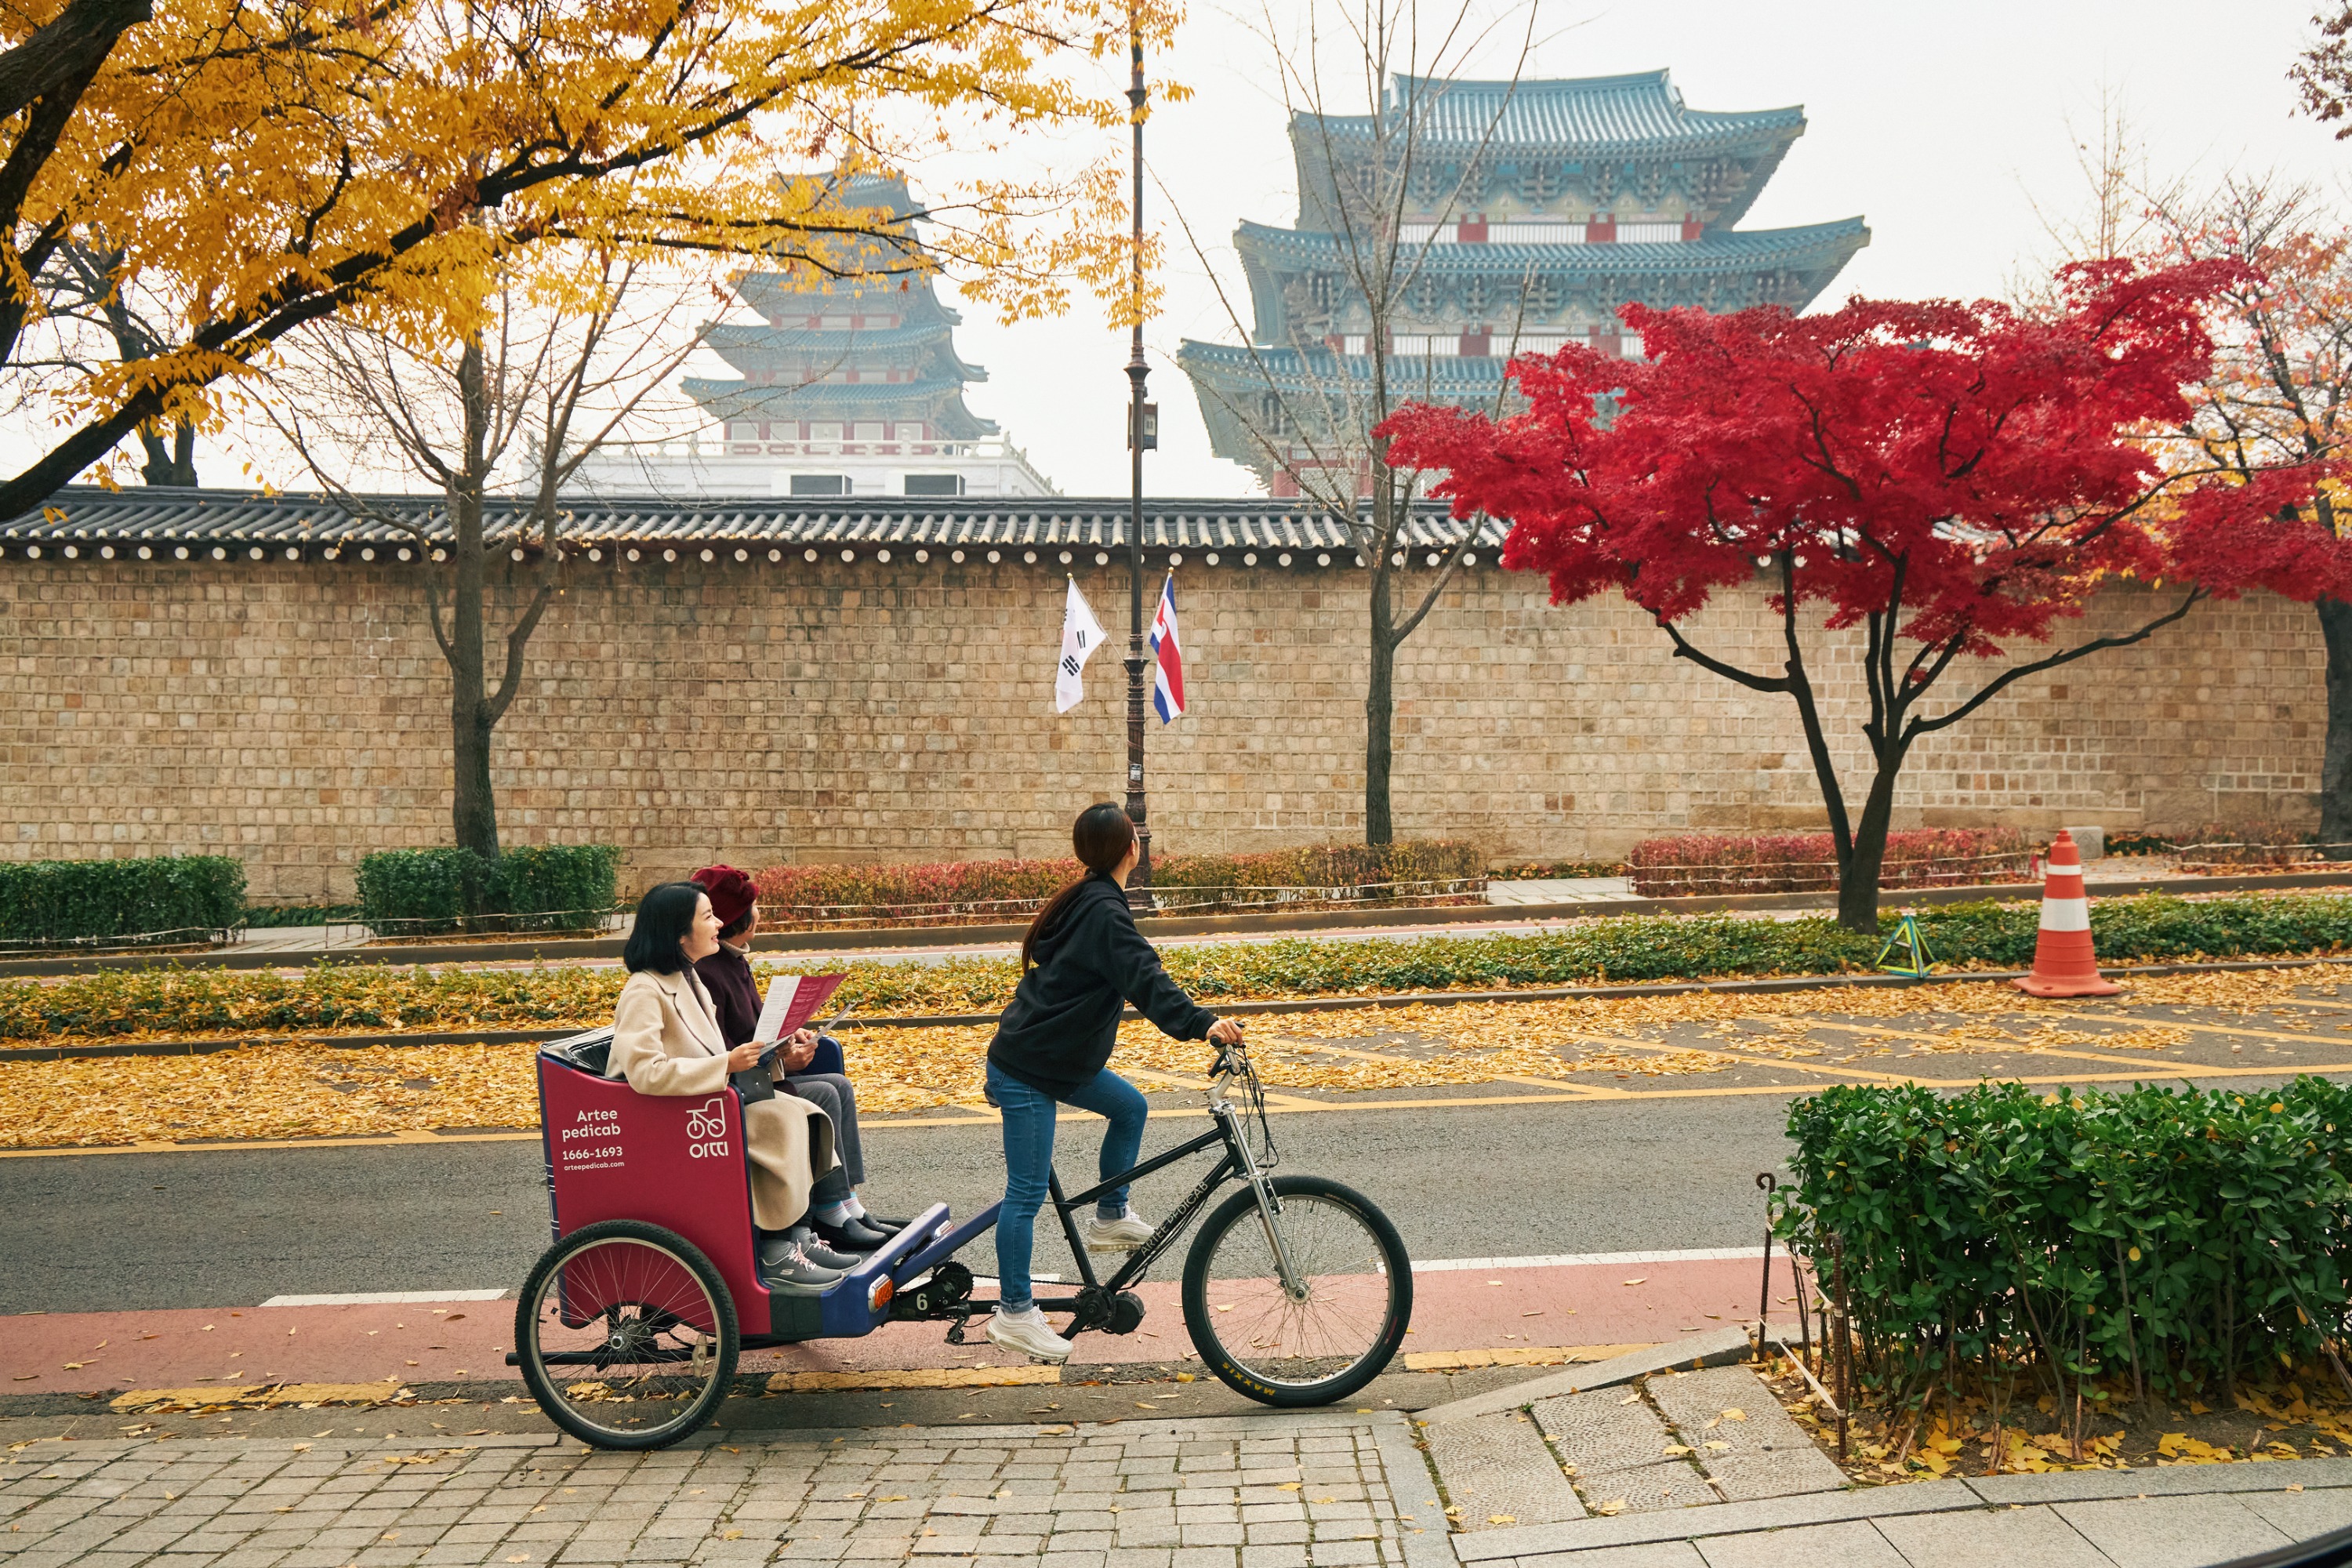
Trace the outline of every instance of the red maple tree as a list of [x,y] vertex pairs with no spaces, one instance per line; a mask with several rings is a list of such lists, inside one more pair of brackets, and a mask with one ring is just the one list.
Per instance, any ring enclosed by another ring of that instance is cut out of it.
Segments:
[[[1838,851],[1841,924],[1875,931],[1879,877],[1901,766],[1920,738],[1958,724],[2018,681],[2101,650],[2142,641],[2206,601],[2258,586],[2304,600],[2352,586],[2352,548],[2308,520],[2314,490],[2344,466],[2326,455],[2258,468],[2164,465],[2147,437],[2187,418],[2185,391],[2210,373],[2209,300],[2245,270],[2223,260],[2144,272],[2126,262],[2085,263],[2062,272],[2056,307],[2030,316],[1998,302],[1862,300],[1815,317],[1770,307],[1722,315],[1629,305],[1621,313],[1650,357],[1632,363],[1578,347],[1513,362],[1525,411],[1499,421],[1459,410],[1416,405],[1384,423],[1391,463],[1449,472],[1434,492],[1509,524],[1503,565],[1547,574],[1556,605],[1616,589],[1654,617],[1680,657],[1749,689],[1794,700]],[[1857,818],[1840,781],[1804,634],[1809,617],[1831,632],[1862,631],[1871,779]],[[1684,624],[1719,590],[1746,588],[1762,575],[1782,627],[1780,668],[1748,668],[1701,647]],[[2059,643],[2094,593],[2118,578],[2163,593],[2136,630]],[[2015,646],[2056,644],[2051,652],[2012,658]]]

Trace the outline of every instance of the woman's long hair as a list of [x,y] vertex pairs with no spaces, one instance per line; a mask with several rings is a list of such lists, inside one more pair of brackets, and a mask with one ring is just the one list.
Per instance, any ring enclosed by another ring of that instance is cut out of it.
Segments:
[[[1135,826],[1122,807],[1115,802],[1100,802],[1089,806],[1076,818],[1072,830],[1074,853],[1089,872],[1110,873],[1125,857],[1135,841]],[[1056,891],[1034,919],[1022,943],[1021,959],[1024,973],[1034,964],[1034,949],[1042,932],[1059,921],[1087,879],[1084,873]]]
[[653,887],[641,899],[623,956],[625,968],[632,973],[648,971],[667,974],[677,973],[688,964],[681,943],[690,933],[704,889],[692,881],[673,881]]

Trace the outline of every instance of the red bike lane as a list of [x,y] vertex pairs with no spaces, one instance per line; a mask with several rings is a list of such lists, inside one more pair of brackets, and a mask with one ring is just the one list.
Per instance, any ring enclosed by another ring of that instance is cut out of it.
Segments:
[[[387,1302],[15,1315],[0,1354],[0,1394],[215,1388],[233,1398],[235,1391],[286,1384],[403,1385],[516,1378],[503,1358],[513,1345],[514,1300]],[[1759,1258],[1754,1254],[1629,1255],[1579,1260],[1502,1259],[1418,1265],[1408,1364],[1438,1359],[1459,1365],[1563,1348],[1656,1343],[1755,1317],[1759,1290]],[[982,1338],[976,1319],[967,1345],[948,1344],[942,1323],[891,1323],[861,1339],[830,1339],[746,1354],[745,1371],[859,1372],[974,1369],[1014,1362]],[[1082,1335],[1075,1360],[1097,1363],[1172,1362],[1192,1352],[1174,1281],[1147,1281],[1138,1288],[1149,1312],[1140,1331],[1129,1336]],[[1771,1292],[1776,1316],[1794,1293],[1785,1259],[1776,1258]],[[1041,1296],[1065,1289],[1040,1282]]]

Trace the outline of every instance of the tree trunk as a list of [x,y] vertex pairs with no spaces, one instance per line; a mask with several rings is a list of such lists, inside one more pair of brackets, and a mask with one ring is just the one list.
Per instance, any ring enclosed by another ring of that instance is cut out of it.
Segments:
[[1840,868],[1838,924],[1849,930],[1872,936],[1879,932],[1878,909],[1881,875],[1891,821],[1894,793],[1907,748],[1897,742],[1890,745],[1883,756],[1853,831],[1851,846]]
[[1366,763],[1365,842],[1375,847],[1394,842],[1391,799],[1395,646],[1376,629],[1371,639],[1366,704]]
[[[2319,836],[2325,845],[2352,844],[2352,603],[2324,597],[2315,604],[2326,651],[2326,721],[2321,779]],[[2332,848],[2326,851],[2330,858],[2352,858],[2352,848]]]
[[484,570],[478,505],[461,503],[457,510],[461,519],[471,515],[471,525],[460,521],[453,548],[451,642],[453,776],[452,816],[454,844],[494,861],[500,852],[490,764],[493,727],[485,686],[483,621]]
[[490,767],[490,746],[496,720],[485,683],[484,611],[486,557],[484,543],[484,498],[487,487],[488,412],[487,367],[481,344],[476,339],[467,343],[458,368],[458,385],[465,406],[467,451],[451,498],[452,539],[450,547],[452,598],[448,655],[452,677],[453,773],[452,819],[455,844],[495,862],[500,851]]
[[170,442],[160,433],[142,428],[139,436],[146,456],[141,470],[143,482],[150,487],[195,487],[198,483],[194,460],[194,428],[188,422],[175,423]]
[[1384,559],[1374,563],[1370,588],[1370,653],[1366,702],[1365,843],[1383,847],[1394,841],[1391,798],[1394,702],[1393,679],[1397,647],[1387,565]]

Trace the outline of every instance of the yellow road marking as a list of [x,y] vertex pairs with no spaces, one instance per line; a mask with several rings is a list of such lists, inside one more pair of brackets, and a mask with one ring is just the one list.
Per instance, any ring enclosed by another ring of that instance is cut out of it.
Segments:
[[[2325,1044],[2340,1047],[2351,1042],[2344,1037],[2264,1030],[2229,1026],[2195,1023],[2180,1019],[2165,1020],[2170,1026],[2199,1032],[2300,1043]],[[2086,1013],[2074,1013],[2065,1016],[2094,1021],[2109,1022],[2128,1022],[2128,1018],[2112,1015]]]
[[[1266,1037],[1268,1043],[1350,1058],[1392,1065],[1417,1066],[1428,1065],[1413,1058],[1334,1046],[1317,1041],[1302,1040],[1287,1037]],[[1609,1091],[1601,1087],[1541,1078],[1506,1074],[1490,1075],[1489,1081],[1515,1083],[1525,1086],[1606,1097]]]
[[[1589,1044],[1665,1053],[1687,1050],[1716,1057],[1733,1063],[1801,1071],[1830,1076],[1843,1080],[1854,1079],[1881,1082],[1914,1081],[1904,1075],[1879,1073],[1832,1064],[1817,1065],[1772,1058],[1752,1056],[1705,1047],[1679,1047],[1664,1043],[1598,1036],[1570,1035],[1574,1038]],[[1630,1090],[1625,1092],[1637,1095],[1649,1091]]]
[[[1194,1090],[1205,1090],[1211,1087],[1208,1079],[1163,1072],[1154,1069],[1130,1068],[1123,1069],[1131,1076],[1165,1083],[1179,1088]],[[1277,1104],[1288,1106],[1311,1106],[1322,1103],[1300,1097],[1267,1091],[1265,1098],[1270,1107]]]
[[[2115,1061],[2116,1054],[2037,1047],[2020,1042],[2007,1044],[1896,1028],[1881,1028],[1844,1023],[1817,1021],[1808,1023],[1807,1028],[1823,1028],[1855,1034],[1876,1035],[1930,1043],[1951,1043],[1956,1037],[1970,1048],[1966,1054],[2006,1054],[2057,1057],[2091,1061]],[[2138,1020],[2142,1027],[2163,1021]],[[2084,1017],[2087,1015],[2069,1014],[2069,1017]]]

